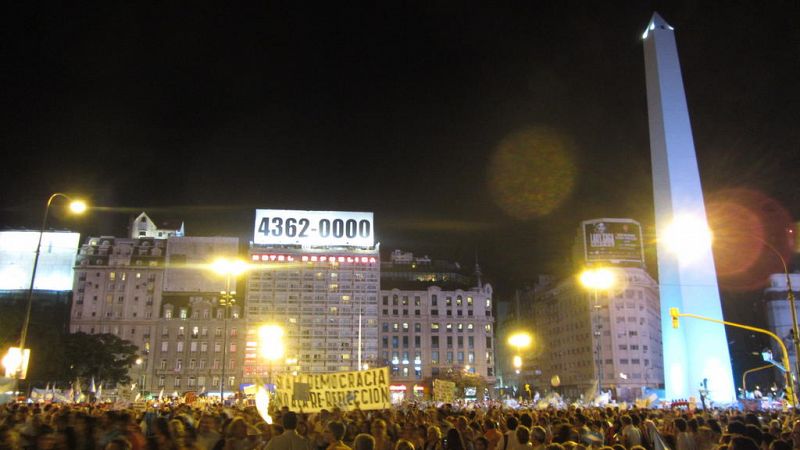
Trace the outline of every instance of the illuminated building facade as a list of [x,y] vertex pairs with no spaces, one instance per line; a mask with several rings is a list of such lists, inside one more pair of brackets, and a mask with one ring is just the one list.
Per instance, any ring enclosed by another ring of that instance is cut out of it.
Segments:
[[[245,375],[247,382],[266,376],[270,370],[285,370],[314,373],[358,370],[358,336],[361,329],[361,363],[374,366],[377,361],[378,319],[377,305],[380,281],[380,265],[378,248],[331,247],[327,248],[303,249],[257,246],[253,245],[249,253],[252,267],[247,276],[246,312],[248,331]],[[274,323],[284,327],[285,360],[270,363],[259,357],[256,331],[260,325]]]
[[551,390],[550,379],[557,374],[562,384],[555,390],[573,399],[583,395],[588,396],[595,392],[600,372],[603,391],[611,390],[617,399],[630,401],[642,396],[642,387],[655,389],[663,386],[661,330],[658,290],[657,282],[642,268],[620,267],[613,269],[618,282],[612,289],[597,292],[597,307],[595,307],[595,292],[585,289],[574,276],[556,284],[538,289],[523,301],[532,307],[529,318],[535,337],[533,346],[523,364],[535,374],[523,381],[531,383],[535,390],[542,392]]
[[[770,274],[768,281],[768,286],[764,291],[763,297],[765,303],[768,329],[783,339],[788,352],[792,368],[796,367],[796,357],[794,345],[791,339],[792,333],[792,317],[788,295],[786,273]],[[800,287],[800,274],[790,272],[789,276],[795,298],[799,297],[798,287]],[[773,355],[775,360],[780,360],[781,350],[777,344],[771,341]],[[796,300],[795,307],[800,311],[798,307],[800,301]],[[780,382],[783,383],[782,376]]]
[[[378,321],[378,298],[380,286],[380,265],[379,248],[374,242],[373,214],[363,212],[273,210],[256,210],[254,238],[249,250],[251,269],[247,274],[246,303],[245,313],[248,326],[245,361],[245,380],[249,382],[267,378],[272,371],[295,371],[305,373],[317,373],[359,370],[359,364],[373,366],[377,363]],[[268,361],[261,357],[258,346],[272,344],[258,342],[257,329],[264,324],[277,324],[284,328],[283,344],[286,349],[280,361]]]
[[386,289],[381,290],[379,325],[379,363],[390,368],[392,383],[392,396],[395,401],[416,396],[430,395],[432,378],[452,378],[452,371],[462,371],[482,376],[489,387],[495,384],[495,357],[494,318],[492,314],[492,287],[488,283],[474,288],[447,290],[434,286],[416,290]]
[[[218,237],[187,237],[164,233],[164,238],[143,237],[139,238],[89,237],[81,247],[76,258],[70,332],[110,333],[132,342],[139,348],[142,363],[132,366],[130,376],[141,390],[158,393],[162,388],[167,393],[193,391],[217,394],[225,363],[225,386],[239,386],[243,356],[243,321],[236,305],[229,312],[219,306],[220,291],[225,289],[225,280],[211,273],[206,266],[214,257],[235,255],[238,250],[238,238]],[[232,351],[222,352],[223,340]],[[224,319],[226,312],[232,318],[226,323]]]

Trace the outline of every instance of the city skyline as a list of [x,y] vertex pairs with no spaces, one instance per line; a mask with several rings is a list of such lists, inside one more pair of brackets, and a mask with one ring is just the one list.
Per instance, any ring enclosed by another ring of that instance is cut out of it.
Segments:
[[[696,4],[656,4],[593,9],[557,4],[526,5],[515,9],[468,9],[402,8],[226,12],[113,9],[86,12],[53,10],[41,15],[18,4],[20,21],[9,30],[13,69],[8,73],[9,101],[4,103],[5,193],[0,216],[4,228],[36,227],[44,197],[60,189],[87,195],[94,204],[122,210],[96,213],[83,223],[54,219],[52,227],[75,229],[85,235],[122,234],[129,216],[145,210],[155,218],[183,218],[191,235],[220,234],[247,237],[254,208],[375,211],[377,239],[385,250],[399,248],[471,264],[477,254],[485,273],[503,290],[532,282],[539,273],[566,273],[575,229],[583,219],[628,216],[644,224],[646,238],[653,224],[641,31],[656,8],[676,29],[705,194],[730,199],[725,189],[744,187],[767,196],[790,218],[798,216],[797,187],[784,181],[796,163],[792,112],[798,103],[796,65],[791,60],[791,3],[704,9]],[[506,195],[520,188],[533,190],[519,201]],[[526,172],[510,172],[520,161],[532,163]],[[512,158],[518,148],[526,150],[521,160]],[[533,178],[541,181],[531,187],[523,182]]]

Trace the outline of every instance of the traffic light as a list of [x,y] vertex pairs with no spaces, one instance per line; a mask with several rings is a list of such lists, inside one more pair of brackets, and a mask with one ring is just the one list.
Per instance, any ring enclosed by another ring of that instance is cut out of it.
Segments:
[[673,307],[671,308],[670,309],[670,313],[672,321],[672,326],[675,330],[679,328],[679,312],[678,308]]

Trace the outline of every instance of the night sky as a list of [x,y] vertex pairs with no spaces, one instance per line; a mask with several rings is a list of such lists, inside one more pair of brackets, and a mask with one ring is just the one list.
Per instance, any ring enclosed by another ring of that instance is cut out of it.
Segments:
[[[260,2],[251,8],[223,8],[159,2],[150,8],[135,2],[91,8],[78,5],[19,2],[3,13],[0,142],[3,153],[0,228],[38,227],[45,198],[55,190],[85,195],[94,204],[113,208],[76,221],[55,215],[50,225],[91,234],[123,235],[130,216],[144,209],[157,220],[183,218],[189,235],[234,235],[251,240],[254,208],[373,211],[383,253],[399,248],[471,265],[477,254],[486,275],[505,293],[529,283],[540,273],[565,274],[569,269],[570,248],[580,220],[601,217],[630,217],[642,222],[652,240],[653,215],[642,33],[655,9],[675,28],[706,196],[726,201],[752,197],[753,222],[780,230],[800,214],[799,155],[800,123],[800,9],[797,2],[598,2],[538,1],[499,6],[441,2],[386,2],[362,7],[343,3],[289,7]],[[498,154],[522,150],[521,159],[503,160]],[[528,180],[531,196],[513,195]],[[760,282],[774,263],[763,271],[750,270]]]

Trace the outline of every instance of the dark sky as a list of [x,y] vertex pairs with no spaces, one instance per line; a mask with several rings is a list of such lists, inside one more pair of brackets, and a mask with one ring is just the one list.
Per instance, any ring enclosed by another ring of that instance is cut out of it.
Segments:
[[[704,187],[709,196],[737,187],[765,194],[790,219],[800,215],[799,161],[800,45],[798,2],[600,2],[536,1],[496,6],[451,2],[377,2],[380,6],[355,6],[342,1],[328,7],[312,4],[290,7],[261,2],[250,8],[223,8],[159,2],[149,8],[138,2],[92,8],[80,5],[19,2],[4,12],[0,39],[3,57],[0,144],[3,150],[1,227],[37,227],[47,194],[62,190],[86,195],[95,204],[118,208],[116,212],[97,212],[80,222],[54,217],[52,225],[94,234],[123,234],[130,214],[143,208],[158,218],[182,218],[191,235],[224,234],[252,238],[253,209],[271,208],[373,211],[383,250],[402,248],[471,264],[477,251],[486,275],[506,291],[533,280],[537,273],[566,271],[573,237],[581,219],[624,216],[640,220],[651,234],[653,218],[643,54],[641,34],[655,8],[675,27]],[[560,135],[572,172],[541,187],[562,195],[548,211],[522,217],[509,212],[489,187],[491,180],[548,177],[552,172],[544,159],[513,174],[491,172],[493,158],[501,144],[527,130]]]

